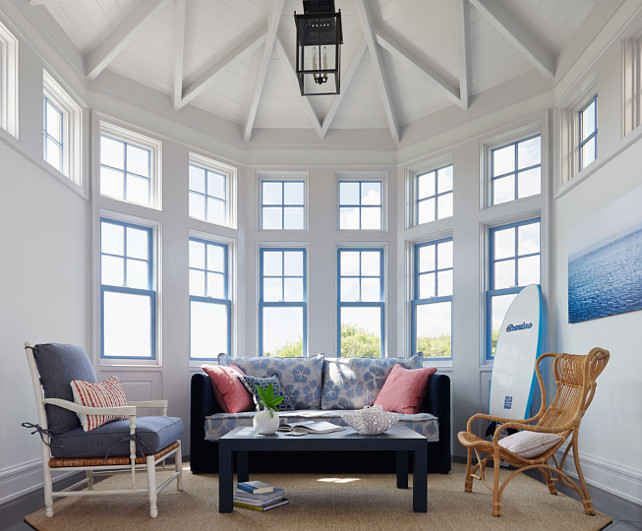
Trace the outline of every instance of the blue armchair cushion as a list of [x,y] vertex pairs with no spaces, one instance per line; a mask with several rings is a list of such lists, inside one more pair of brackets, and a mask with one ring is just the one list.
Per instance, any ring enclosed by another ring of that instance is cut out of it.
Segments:
[[[45,398],[59,398],[73,402],[74,398],[71,384],[71,380],[82,380],[90,382],[96,382],[96,377],[93,368],[87,355],[81,347],[73,345],[52,343],[34,345],[33,351],[38,371],[40,376]],[[46,405],[46,410],[48,429],[53,435],[59,435],[80,426],[80,422],[76,413],[57,406]]]
[[[54,457],[61,458],[80,458],[130,456],[129,437],[130,426],[128,420],[120,420],[105,424],[89,432],[85,432],[81,426],[55,437],[51,441],[51,452]],[[184,432],[182,419],[177,417],[155,416],[136,417],[136,433],[139,443],[137,447],[137,455],[152,455],[179,439]]]

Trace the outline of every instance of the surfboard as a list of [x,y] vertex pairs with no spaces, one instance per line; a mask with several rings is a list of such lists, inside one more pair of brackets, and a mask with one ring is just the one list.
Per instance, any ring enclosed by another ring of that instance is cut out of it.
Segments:
[[542,350],[543,312],[540,287],[534,283],[523,288],[514,299],[509,307],[503,320],[496,344],[491,380],[489,407],[489,414],[494,416],[520,420],[530,417],[531,402],[536,384],[535,363]]

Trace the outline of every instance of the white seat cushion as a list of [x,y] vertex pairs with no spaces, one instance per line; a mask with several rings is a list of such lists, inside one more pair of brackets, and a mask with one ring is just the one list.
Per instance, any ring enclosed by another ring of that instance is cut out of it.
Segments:
[[531,458],[539,456],[548,450],[560,441],[563,438],[553,433],[542,433],[526,431],[522,431],[506,437],[498,441],[499,445],[516,454],[524,458]]

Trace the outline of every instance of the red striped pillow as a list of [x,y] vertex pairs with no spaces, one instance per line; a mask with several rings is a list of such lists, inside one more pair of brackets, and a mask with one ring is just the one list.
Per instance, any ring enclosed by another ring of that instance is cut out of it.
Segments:
[[[128,404],[124,390],[120,382],[117,377],[113,376],[106,380],[94,383],[81,380],[73,380],[71,384],[75,403],[82,405],[94,407],[110,407],[127,406]],[[102,425],[115,420],[127,420],[128,416],[112,415],[88,415],[77,413],[84,431],[90,431]]]

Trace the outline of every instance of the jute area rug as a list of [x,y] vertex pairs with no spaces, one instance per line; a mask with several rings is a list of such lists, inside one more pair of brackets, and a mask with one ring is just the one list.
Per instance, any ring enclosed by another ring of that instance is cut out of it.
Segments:
[[[309,474],[257,474],[250,477],[284,488],[290,504],[264,512],[238,508],[227,514],[218,514],[218,477],[214,475],[192,475],[187,468],[184,475],[184,492],[177,492],[174,482],[158,495],[158,518],[150,519],[146,495],[73,498],[60,499],[54,503],[55,517],[47,518],[42,509],[25,517],[25,521],[37,530],[51,531],[80,529],[84,531],[120,529],[143,530],[257,529],[262,530],[391,530],[426,529],[449,530],[599,530],[612,521],[603,514],[587,516],[579,502],[561,494],[550,495],[545,485],[523,475],[514,478],[504,492],[502,503],[503,515],[498,518],[492,516],[492,494],[477,481],[472,494],[463,492],[465,466],[455,463],[449,475],[430,474],[428,478],[428,513],[412,512],[412,476],[407,489],[397,489],[393,474],[328,476]],[[125,476],[114,476],[98,484],[96,488],[126,483]]]

